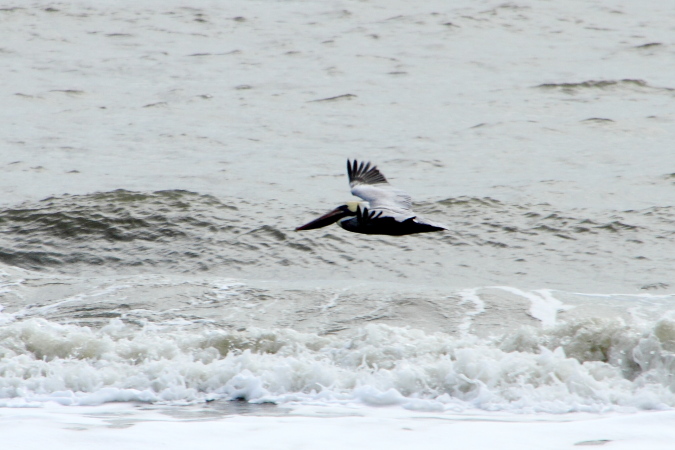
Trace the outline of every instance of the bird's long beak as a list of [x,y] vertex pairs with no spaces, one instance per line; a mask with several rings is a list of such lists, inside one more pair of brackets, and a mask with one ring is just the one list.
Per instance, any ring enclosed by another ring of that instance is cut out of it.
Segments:
[[295,230],[298,231],[315,229],[327,226],[332,224],[336,222],[342,218],[348,216],[349,213],[340,208],[336,208],[336,209],[306,224],[296,228]]

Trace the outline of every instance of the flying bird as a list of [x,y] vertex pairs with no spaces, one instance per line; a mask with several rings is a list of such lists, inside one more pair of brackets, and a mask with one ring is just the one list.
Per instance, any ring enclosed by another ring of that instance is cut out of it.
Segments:
[[398,236],[412,234],[446,230],[446,226],[423,219],[412,211],[412,199],[407,193],[391,186],[379,170],[368,162],[348,161],[346,166],[352,195],[359,197],[364,201],[351,201],[306,224],[296,228],[296,231],[310,230],[327,226],[336,222],[344,229],[351,232],[366,234],[377,234]]

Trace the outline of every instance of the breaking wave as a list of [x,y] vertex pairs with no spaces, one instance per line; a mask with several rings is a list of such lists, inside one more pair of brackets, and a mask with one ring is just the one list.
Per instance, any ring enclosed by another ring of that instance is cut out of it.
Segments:
[[649,326],[630,326],[614,319],[563,324],[545,331],[525,327],[505,338],[478,339],[474,336],[458,338],[443,334],[383,325],[368,325],[343,336],[322,336],[288,330],[251,330],[240,332],[209,330],[198,332],[180,331],[152,323],[139,328],[115,319],[99,330],[73,325],[59,325],[39,318],[7,324],[0,331],[0,404],[4,406],[37,406],[49,400],[68,405],[90,405],[113,401],[129,401],[183,403],[243,399],[254,402],[364,403],[370,405],[398,405],[409,409],[435,411],[471,409],[559,413],[563,412],[659,409],[675,407],[675,318],[669,317]]

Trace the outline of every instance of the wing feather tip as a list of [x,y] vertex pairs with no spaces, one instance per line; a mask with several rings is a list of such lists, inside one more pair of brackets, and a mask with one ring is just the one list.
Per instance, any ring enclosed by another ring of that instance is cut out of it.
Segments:
[[347,169],[350,185],[365,184],[369,184],[388,183],[384,175],[382,175],[377,166],[368,161],[363,161],[359,162],[356,158],[351,162],[348,158],[347,163]]

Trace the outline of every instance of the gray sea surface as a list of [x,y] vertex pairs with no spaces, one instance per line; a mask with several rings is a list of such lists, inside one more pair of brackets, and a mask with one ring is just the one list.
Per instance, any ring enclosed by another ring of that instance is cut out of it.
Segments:
[[[672,365],[675,246],[675,84],[670,67],[675,51],[672,11],[667,2],[463,2],[387,3],[379,1],[291,2],[250,1],[185,3],[173,1],[93,3],[8,2],[0,11],[1,108],[0,153],[0,319],[11,341],[2,355],[28,355],[33,361],[104,356],[105,352],[80,353],[80,333],[138,337],[158,326],[167,333],[228,333],[214,345],[221,356],[248,351],[277,354],[284,345],[310,338],[279,337],[280,329],[313,335],[312,351],[326,347],[325,335],[357,340],[375,326],[392,327],[393,342],[412,329],[451,338],[508,336],[494,348],[519,353],[562,347],[580,363],[602,361],[631,381],[657,369],[659,389],[673,390],[667,377]],[[296,233],[296,227],[351,199],[344,165],[350,157],[375,163],[393,185],[412,194],[416,212],[450,227],[446,232],[400,237],[357,235],[335,227]],[[285,385],[279,391],[309,392],[316,382]],[[77,393],[100,389],[76,384],[60,388]],[[28,391],[49,397],[54,389],[30,385]],[[259,398],[252,394],[227,393],[226,398]],[[23,396],[8,386],[3,399]],[[131,366],[141,360],[119,349]],[[658,348],[652,357],[640,336]],[[204,386],[198,392],[221,392]]]

